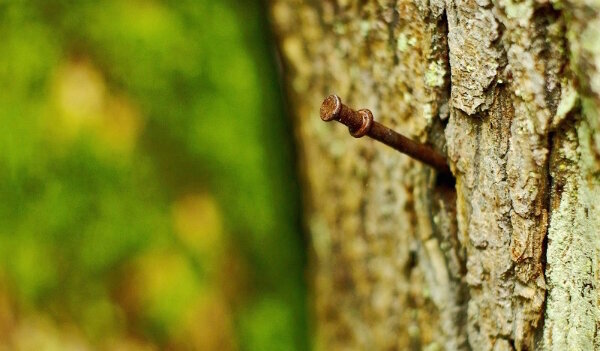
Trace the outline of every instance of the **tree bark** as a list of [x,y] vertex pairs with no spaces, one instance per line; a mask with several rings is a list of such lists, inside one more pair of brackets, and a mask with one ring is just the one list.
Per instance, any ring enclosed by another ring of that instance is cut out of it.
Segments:
[[[295,123],[304,180],[306,218],[311,238],[312,293],[315,316],[315,349],[538,350],[600,350],[600,266],[600,115],[600,1],[419,0],[361,1],[272,0],[270,6]],[[335,92],[351,107],[372,109],[375,119],[419,141],[431,144],[447,157],[456,181],[452,184],[439,178],[431,169],[372,140],[351,138],[343,126],[323,123],[317,116],[321,100]]]

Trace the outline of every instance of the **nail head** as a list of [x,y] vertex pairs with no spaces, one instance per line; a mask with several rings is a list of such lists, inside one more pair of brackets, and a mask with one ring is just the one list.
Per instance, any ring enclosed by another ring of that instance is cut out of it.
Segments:
[[339,119],[339,115],[341,111],[342,107],[342,102],[338,95],[329,95],[323,102],[320,108],[320,116],[323,121],[328,121],[335,120]]

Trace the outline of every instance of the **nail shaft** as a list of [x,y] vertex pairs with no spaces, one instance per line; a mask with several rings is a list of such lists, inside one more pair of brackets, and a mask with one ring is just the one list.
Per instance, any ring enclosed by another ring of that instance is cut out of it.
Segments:
[[434,149],[426,145],[414,141],[374,121],[371,111],[365,109],[356,111],[343,104],[340,98],[336,95],[331,95],[326,98],[321,106],[320,113],[321,119],[325,121],[330,121],[335,120],[347,126],[351,135],[358,138],[367,135],[399,151],[432,167],[442,173],[450,174],[451,172],[445,158]]

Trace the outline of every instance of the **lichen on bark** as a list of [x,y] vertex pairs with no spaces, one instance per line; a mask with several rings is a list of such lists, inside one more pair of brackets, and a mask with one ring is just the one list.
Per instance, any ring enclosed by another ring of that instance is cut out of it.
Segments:
[[[316,344],[319,349],[464,349],[491,350],[562,349],[575,346],[598,348],[598,256],[600,252],[597,201],[600,197],[598,182],[600,166],[599,80],[600,43],[600,4],[596,1],[574,2],[459,0],[329,1],[271,0],[271,11],[296,126],[306,198],[306,216],[311,238]],[[376,119],[419,141],[429,143],[447,155],[457,183],[440,183],[433,171],[373,141],[352,139],[342,127],[326,124],[318,119],[318,107],[323,97],[336,92],[350,106],[371,108]]]

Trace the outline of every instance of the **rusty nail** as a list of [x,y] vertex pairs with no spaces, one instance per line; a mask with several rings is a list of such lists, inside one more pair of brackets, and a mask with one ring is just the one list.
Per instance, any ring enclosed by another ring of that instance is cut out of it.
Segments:
[[352,136],[359,138],[366,135],[432,167],[442,173],[451,174],[450,169],[444,157],[431,147],[414,141],[374,121],[371,111],[367,109],[363,109],[356,111],[343,104],[340,98],[336,95],[329,95],[323,102],[320,109],[320,116],[323,121],[330,121],[335,120],[347,126]]

